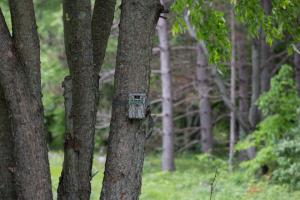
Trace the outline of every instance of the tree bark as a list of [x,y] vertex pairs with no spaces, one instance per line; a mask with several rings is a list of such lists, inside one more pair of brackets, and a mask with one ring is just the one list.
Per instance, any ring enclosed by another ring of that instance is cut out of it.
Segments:
[[258,99],[260,95],[260,81],[261,77],[260,72],[260,53],[259,40],[253,40],[252,45],[252,78],[251,82],[252,87],[251,96],[251,104],[249,114],[249,120],[251,124],[252,127],[256,127],[256,126],[260,120],[260,116],[258,108],[256,104]]
[[127,107],[128,98],[130,93],[144,93],[148,98],[150,71],[150,62],[152,50],[152,38],[159,15],[162,8],[158,0],[153,1],[143,0],[138,1],[134,0],[122,0],[121,13],[120,29],[115,77],[115,88],[112,112],[108,151],[102,190],[100,199],[105,200],[113,200],[117,199],[128,200],[133,200],[138,199],[141,188],[141,178],[144,158],[145,132],[145,120],[137,119],[129,119]]
[[[298,95],[300,96],[300,56],[298,52],[295,52],[294,58],[295,74],[296,86]],[[299,50],[300,46],[300,43],[298,43],[297,47]]]
[[[172,96],[172,85],[170,63],[170,58],[169,41],[168,32],[169,28],[166,19],[160,18],[158,22],[157,28],[159,41],[160,55],[161,81],[162,79],[162,116],[163,136],[162,140],[163,142],[162,165],[162,171],[175,171],[174,158],[174,143],[173,120],[173,110],[172,105],[173,107]],[[165,6],[164,1],[161,0],[161,4]]]
[[8,107],[4,98],[4,95],[2,90],[0,87],[0,144],[0,181],[1,179],[0,187],[0,195],[1,199],[16,199],[16,193],[14,177],[14,172],[15,164],[13,152],[14,151],[13,138],[13,134],[10,127],[11,123],[9,116]]
[[[2,55],[0,62],[0,83],[3,89],[5,98],[11,114],[12,126],[14,137],[14,156],[16,165],[14,169],[18,199],[52,199],[51,184],[49,165],[47,153],[47,147],[44,133],[43,120],[43,110],[41,104],[41,100],[34,95],[36,90],[31,80],[39,78],[28,76],[26,68],[35,65],[25,64],[31,59],[27,58],[22,59],[18,54],[21,50],[16,49],[7,27],[3,16],[0,9],[0,55]],[[22,3],[16,2],[16,12],[21,12],[15,16],[15,20],[19,20],[25,23],[19,26],[28,26],[32,27],[31,32],[33,37],[36,32],[36,26],[32,26],[34,19],[33,5],[31,1],[22,1]],[[29,46],[22,49],[22,51],[30,51]],[[26,46],[25,38],[19,40]],[[26,4],[26,9],[17,9],[25,6],[21,3]],[[14,30],[18,30],[15,26]]]
[[[249,112],[249,120],[252,127],[255,128],[259,122],[260,120],[260,113],[257,105],[257,101],[261,93],[260,82],[261,78],[260,61],[260,53],[259,40],[253,40],[252,42],[252,46],[251,50],[252,56],[251,58],[252,62],[252,70],[251,87],[252,85],[251,92],[251,100]],[[247,150],[247,154],[249,159],[251,159],[255,157],[255,149],[256,148],[252,147],[248,149]]]
[[[272,53],[271,47],[266,43],[266,40],[265,35],[263,32],[261,35],[261,59],[260,63],[261,71],[261,84],[260,89],[261,87],[261,93],[267,92],[269,90],[270,86],[270,82],[272,75],[272,71],[274,67],[274,64],[271,62],[267,62]],[[262,6],[266,15],[270,15],[272,10],[272,1],[270,0],[261,0]]]
[[79,0],[75,1],[69,0],[64,0],[64,21],[66,52],[71,76],[66,78],[64,82],[65,94],[66,129],[65,144],[65,155],[64,166],[60,180],[58,191],[58,199],[88,199],[91,191],[91,184],[90,186],[93,153],[96,115],[99,98],[99,73],[103,62],[114,15],[114,11],[116,0],[96,0],[94,9],[93,18],[91,15],[91,5],[90,0]]
[[[91,185],[90,185],[93,154],[96,115],[96,94],[94,69],[93,60],[92,32],[91,29],[91,4],[90,0],[64,0],[63,5],[65,42],[65,46],[69,69],[71,75],[72,95],[72,105],[71,112],[73,125],[70,133],[67,133],[65,143],[65,155],[64,168],[60,180],[58,191],[58,199],[89,199],[91,190]],[[67,169],[72,169],[75,173],[69,173]],[[68,115],[68,108],[65,115]]]
[[[237,65],[239,81],[238,88],[239,86],[239,97],[238,99],[239,111],[243,117],[243,118],[247,119],[249,115],[250,101],[250,88],[251,70],[247,64],[248,62],[248,48],[249,50],[247,43],[246,35],[242,27],[239,28],[241,29],[237,34],[237,42],[236,40],[237,46],[236,48],[237,52]],[[243,129],[243,127],[239,126],[239,138],[245,138],[246,134],[246,133]]]
[[[231,59],[231,73],[230,92],[230,99],[233,106],[235,107],[236,103],[236,37],[235,22],[235,18],[233,8],[231,11],[231,42],[232,46]],[[236,140],[236,115],[234,111],[231,111],[230,116],[230,138],[229,157],[229,165],[232,170],[233,163],[234,153],[234,148]]]
[[109,37],[111,32],[111,28],[113,23],[116,0],[96,0],[93,12],[92,21],[92,36],[93,48],[94,70],[94,74],[96,93],[96,105],[98,105],[99,99],[99,75],[105,56],[107,46]]
[[209,99],[209,94],[211,89],[210,84],[210,75],[208,67],[208,61],[205,52],[202,45],[198,43],[197,48],[197,65],[196,72],[197,84],[198,94],[200,99],[199,106],[200,116],[201,138],[201,148],[202,152],[207,153],[211,153],[212,151],[213,144],[212,125],[212,115],[211,117],[212,112],[211,105]]
[[[199,106],[200,121],[201,133],[201,151],[207,153],[211,153],[213,144],[212,121],[212,116],[211,105],[209,100],[210,84],[210,77],[216,75],[209,69],[208,60],[208,52],[205,45],[204,41],[199,41],[196,49],[197,55],[197,66],[196,70],[198,94],[200,99]],[[191,25],[189,21],[189,17],[187,11],[184,14],[184,19],[187,25],[189,34],[193,39],[197,41],[197,39],[195,31]]]

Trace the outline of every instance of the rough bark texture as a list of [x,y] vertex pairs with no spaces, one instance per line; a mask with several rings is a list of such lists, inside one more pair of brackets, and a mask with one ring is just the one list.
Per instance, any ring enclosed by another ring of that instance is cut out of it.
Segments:
[[2,89],[0,87],[0,181],[1,179],[0,186],[0,199],[16,199],[16,195],[13,170],[15,166],[13,151],[14,151],[13,140],[13,136],[10,125],[11,125],[11,122],[9,118],[8,106],[7,106]]
[[92,36],[93,48],[94,70],[94,75],[96,92],[96,103],[98,106],[99,98],[99,75],[105,56],[107,46],[109,37],[111,32],[111,28],[113,23],[116,0],[96,0],[93,12],[92,21]]
[[[3,89],[5,98],[11,114],[12,125],[14,136],[14,155],[16,163],[15,168],[14,167],[17,192],[18,199],[52,199],[50,173],[47,153],[47,149],[44,132],[42,108],[39,100],[33,95],[35,90],[34,88],[28,87],[28,83],[32,83],[32,77],[29,78],[24,69],[27,66],[22,64],[27,61],[23,61],[17,54],[18,50],[15,49],[15,45],[10,35],[4,20],[2,13],[0,15],[0,55],[2,55],[0,62],[0,83]],[[33,12],[32,2],[28,1],[21,1],[28,6],[25,10],[17,10],[25,15],[20,14],[19,18],[24,18],[27,16],[35,16],[26,14],[26,12]],[[24,23],[30,23],[32,19],[30,20],[24,20]],[[31,51],[25,48],[21,51]],[[24,26],[28,26],[31,24],[24,24]],[[31,30],[32,32],[36,32],[36,30]]]
[[201,148],[202,152],[207,153],[211,153],[212,151],[213,142],[212,127],[212,115],[211,117],[212,112],[211,105],[209,99],[209,94],[211,89],[210,84],[210,73],[208,68],[208,64],[207,57],[204,50],[202,45],[198,43],[197,48],[197,63],[196,74],[197,84],[198,94],[200,99],[199,106],[200,116],[201,138]]
[[[300,96],[300,57],[299,53],[295,52],[294,58],[295,74],[296,86],[298,95]],[[299,50],[300,46],[300,43],[298,43],[297,47]]]
[[[162,116],[163,136],[162,140],[163,142],[162,165],[162,171],[175,171],[174,158],[174,142],[173,121],[172,86],[170,63],[169,41],[168,32],[169,28],[166,19],[160,18],[158,22],[158,26],[157,27],[159,40],[160,56],[161,79],[162,81]],[[164,1],[161,1],[162,5],[164,5]]]
[[[96,113],[96,96],[97,90],[95,86],[93,58],[93,52],[91,26],[91,4],[90,0],[64,0],[63,5],[63,10],[64,14],[63,19],[64,23],[65,43],[66,53],[72,81],[72,111],[73,132],[66,136],[65,146],[66,152],[64,168],[62,173],[58,190],[58,195],[59,199],[89,199],[91,190],[91,184],[90,186],[93,153]],[[77,171],[77,173],[67,173],[67,169],[72,169]],[[77,188],[71,186],[79,186]]]
[[40,52],[39,39],[38,35],[34,9],[32,0],[22,0],[24,1],[16,0],[9,0],[9,4],[11,13],[12,22],[13,38],[15,47],[19,58],[23,63],[24,69],[27,76],[31,81],[29,83],[32,89],[33,94],[36,98],[42,105],[41,100],[41,85],[40,62]]
[[95,68],[95,74],[98,76],[99,73],[104,59],[107,45],[111,30],[112,22],[113,24],[114,13],[116,2],[116,0],[96,0],[93,12],[92,23],[92,28],[93,50],[94,56],[93,56]]
[[152,38],[159,15],[162,8],[158,0],[151,1],[145,0],[122,0],[121,13],[120,30],[115,77],[115,88],[111,124],[109,138],[109,144],[103,184],[101,195],[101,200],[133,200],[138,199],[141,187],[141,179],[144,157],[145,133],[145,125],[146,120],[138,120],[128,119],[127,112],[128,95],[131,93],[145,93],[148,97],[150,72],[150,63],[152,48]]

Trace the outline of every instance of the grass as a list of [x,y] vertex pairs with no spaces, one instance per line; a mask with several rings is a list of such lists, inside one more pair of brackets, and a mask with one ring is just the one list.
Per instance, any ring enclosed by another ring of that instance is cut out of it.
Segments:
[[[160,172],[160,158],[157,156],[146,156],[144,167],[142,193],[139,199],[144,200],[209,200],[211,191],[211,183],[215,175],[217,167],[218,171],[216,178],[212,200],[296,200],[300,199],[300,191],[290,191],[287,186],[270,184],[267,177],[261,178],[264,180],[255,180],[254,178],[248,177],[241,171],[232,173],[228,173],[226,169],[226,163],[219,160],[211,160],[204,156],[183,155],[176,159],[176,164],[177,170],[173,173]],[[61,153],[51,153],[50,158],[52,181],[54,196],[56,199],[56,190],[60,174],[63,159]],[[91,200],[99,199],[101,188],[101,184],[103,176],[104,166],[95,159],[94,163],[93,172],[99,171],[92,181],[92,189]]]

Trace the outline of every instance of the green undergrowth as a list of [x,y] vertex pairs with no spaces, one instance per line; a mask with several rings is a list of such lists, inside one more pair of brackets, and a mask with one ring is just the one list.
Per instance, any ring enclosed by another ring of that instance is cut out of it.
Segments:
[[[140,197],[141,200],[209,200],[210,198],[212,183],[215,177],[212,200],[296,200],[300,199],[300,191],[293,191],[284,185],[275,185],[270,183],[270,177],[266,176],[259,178],[250,177],[241,171],[237,170],[230,174],[227,169],[226,162],[220,159],[204,155],[183,155],[176,158],[176,171],[172,173],[160,172],[160,157],[151,155],[146,157],[144,167],[142,193]],[[93,177],[92,184],[92,191],[91,200],[99,199],[101,188],[101,182],[103,177],[104,165],[99,162],[96,155],[93,170],[93,174],[98,173]],[[61,153],[51,153],[50,157],[53,191],[56,199],[56,192],[62,164],[63,156]]]

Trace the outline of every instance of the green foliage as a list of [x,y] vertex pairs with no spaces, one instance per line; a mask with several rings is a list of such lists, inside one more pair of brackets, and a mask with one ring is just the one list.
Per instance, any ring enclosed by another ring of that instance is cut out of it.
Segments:
[[175,22],[173,26],[173,33],[181,33],[187,30],[187,26],[183,18],[183,13],[188,12],[190,22],[196,34],[197,39],[200,41],[204,41],[207,47],[209,55],[209,59],[210,63],[217,63],[222,61],[226,61],[230,54],[230,42],[228,36],[228,31],[226,22],[224,17],[224,13],[216,9],[213,1],[199,0],[195,1],[189,0],[176,0],[172,8],[177,15]]
[[[176,161],[177,170],[173,173],[161,172],[161,164],[159,156],[147,156],[145,159],[142,188],[140,199],[143,200],[209,200],[210,198],[211,183],[215,175],[215,168],[221,163],[226,163],[226,162],[206,155],[200,156],[186,155],[177,158]],[[214,200],[298,200],[300,193],[299,191],[290,192],[287,187],[279,185],[270,184],[266,181],[256,181],[242,172],[229,173],[225,171],[220,170],[217,175],[215,182],[215,186],[212,198]],[[60,153],[50,153],[50,159],[54,198],[61,170],[63,155]],[[95,156],[93,171],[100,171],[92,180],[92,189],[91,200],[99,199],[104,168],[104,164],[99,163],[97,160],[97,156]]]
[[250,173],[256,172],[263,165],[268,165],[271,170],[274,174],[274,180],[282,182],[289,182],[294,184],[295,180],[300,180],[299,177],[290,177],[295,175],[286,176],[290,173],[295,171],[299,165],[298,159],[294,159],[299,148],[296,142],[297,140],[292,139],[298,134],[294,129],[299,126],[298,113],[297,111],[300,106],[300,100],[297,94],[295,86],[293,70],[290,66],[284,65],[276,76],[271,79],[271,89],[260,97],[258,103],[259,108],[261,111],[264,119],[258,126],[257,130],[245,141],[238,145],[238,149],[246,149],[253,145],[257,148],[257,155],[253,160],[247,161],[241,164],[242,167],[246,167]]
[[276,182],[285,183],[289,185],[294,189],[300,189],[300,160],[299,156],[300,152],[300,139],[299,135],[300,127],[297,127],[290,132],[288,137],[282,140],[277,146],[275,150],[275,153],[277,157],[277,161],[278,167],[274,170],[273,175],[273,180]]
[[284,39],[285,35],[288,34],[292,36],[295,42],[300,42],[300,32],[299,23],[300,9],[299,11],[300,4],[300,0],[272,0],[272,10],[270,14],[266,14],[263,9],[260,0],[232,0],[232,2],[235,6],[235,11],[238,19],[246,25],[251,36],[258,36],[261,29],[265,33],[267,42],[272,45],[273,40],[280,40]]
[[64,60],[64,49],[62,16],[61,0],[53,0],[51,1],[35,2],[36,14],[39,36],[40,36],[41,50],[41,71],[42,87],[45,122],[49,137],[50,146],[57,148],[62,146],[64,134],[64,104],[62,82],[68,73],[67,65]]

